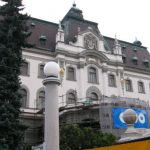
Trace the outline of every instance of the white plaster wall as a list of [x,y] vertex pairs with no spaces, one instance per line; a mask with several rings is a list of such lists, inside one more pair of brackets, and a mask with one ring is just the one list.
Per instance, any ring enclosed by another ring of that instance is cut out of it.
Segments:
[[42,83],[43,79],[39,78],[38,75],[38,65],[42,63],[45,63],[53,59],[49,56],[38,54],[29,52],[23,52],[23,56],[25,60],[29,63],[29,76],[22,76],[22,75],[20,76],[22,84],[23,85],[24,85],[28,88],[29,92],[29,103],[28,107],[31,108],[35,108],[36,106],[36,95],[39,88],[44,87]]

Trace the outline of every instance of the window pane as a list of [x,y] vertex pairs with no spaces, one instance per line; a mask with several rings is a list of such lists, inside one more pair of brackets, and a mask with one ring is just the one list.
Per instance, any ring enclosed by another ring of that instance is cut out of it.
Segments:
[[21,107],[26,107],[27,99],[27,91],[25,89],[21,89],[20,91],[21,97],[22,95],[21,100]]
[[115,82],[115,76],[113,75],[109,75],[109,86],[111,86],[115,87],[116,83]]
[[96,69],[91,67],[90,69],[89,67],[89,82],[93,83],[97,83]]
[[76,102],[76,99],[75,94],[71,93],[69,93],[68,96],[68,102],[66,103],[71,104]]
[[92,92],[90,95],[90,100],[94,101],[98,101],[98,95],[96,93]]
[[130,80],[126,80],[126,91],[132,91],[132,87],[131,82]]
[[138,89],[139,93],[144,93],[144,86],[143,82],[138,82]]
[[37,108],[39,109],[44,108],[45,102],[45,91],[40,91],[39,94],[37,104]]
[[21,70],[20,68],[21,74],[22,75],[28,75],[28,63],[27,62],[23,62],[21,65]]
[[40,65],[39,68],[40,66],[39,71],[39,77],[45,77],[44,72],[44,65]]
[[75,80],[75,73],[74,68],[69,67],[68,70],[68,79],[71,80]]

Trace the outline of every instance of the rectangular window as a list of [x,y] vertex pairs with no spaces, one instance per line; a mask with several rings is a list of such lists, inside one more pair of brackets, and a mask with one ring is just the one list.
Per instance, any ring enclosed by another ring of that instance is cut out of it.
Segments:
[[138,82],[138,92],[141,93],[145,93],[144,87],[144,83],[142,82]]
[[109,76],[109,86],[114,87],[116,86],[115,80],[115,76],[111,74]]
[[21,70],[20,68],[21,75],[23,75],[27,76],[28,74],[28,63],[27,62],[23,62],[21,65]]
[[132,87],[131,80],[126,80],[125,83],[126,87],[126,91],[132,91]]
[[97,83],[97,73],[95,68],[91,67],[90,67],[88,71],[88,79],[90,83]]
[[75,69],[71,67],[68,67],[68,74],[67,72],[68,78],[66,79],[74,81],[75,79]]
[[39,65],[39,77],[44,78],[45,77],[44,70],[44,64],[40,64],[42,65]]

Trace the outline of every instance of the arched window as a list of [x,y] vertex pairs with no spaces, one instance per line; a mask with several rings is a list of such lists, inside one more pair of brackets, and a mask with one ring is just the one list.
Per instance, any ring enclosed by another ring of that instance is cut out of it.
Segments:
[[129,92],[133,91],[132,87],[132,83],[131,80],[127,79],[128,80],[125,80],[126,91],[131,91]]
[[69,93],[68,96],[67,104],[75,104],[76,100],[76,97],[74,93]]
[[44,108],[45,102],[45,91],[44,90],[40,90],[38,94],[37,103],[37,108],[40,109]]
[[108,77],[109,86],[114,87],[116,87],[116,80],[114,75],[113,74],[109,74]]
[[21,107],[23,107],[23,108],[27,107],[27,93],[26,89],[20,89],[21,99]]
[[98,101],[98,95],[94,92],[93,91],[90,95],[90,100],[94,101]]
[[98,79],[97,81],[97,72],[95,68],[94,67],[90,67],[88,71],[88,81],[91,83],[97,83]]

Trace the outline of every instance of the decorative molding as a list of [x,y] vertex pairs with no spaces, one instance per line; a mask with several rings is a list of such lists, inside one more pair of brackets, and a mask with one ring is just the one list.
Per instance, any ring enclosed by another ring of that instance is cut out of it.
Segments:
[[80,69],[80,68],[84,68],[85,64],[84,62],[80,62],[77,64],[77,68]]
[[127,67],[125,66],[124,70],[126,71],[130,71],[135,73],[139,73],[147,75],[150,75],[150,70],[143,70],[138,68],[132,67]]
[[88,33],[90,34],[86,34],[84,37],[84,47],[87,49],[94,50],[98,50],[98,41],[96,37],[94,36],[92,35],[94,34]]
[[100,99],[102,94],[101,93],[99,89],[95,86],[90,86],[86,91],[86,97],[90,97],[90,94],[93,92],[97,94],[98,95],[98,99]]
[[31,59],[38,60],[43,62],[47,62],[51,60],[54,61],[55,59],[56,58],[51,58],[51,57],[48,59],[34,56],[26,55],[23,54],[23,58],[27,59]]
[[134,77],[143,79],[148,80],[150,81],[150,78],[148,77],[143,77],[142,75],[140,76],[127,73],[124,73],[124,76],[131,77],[136,78]]
[[101,62],[109,62],[110,61],[108,57],[103,54],[102,52],[94,50],[86,50],[82,51],[79,55],[79,57],[82,57],[91,56],[101,60]]
[[28,52],[42,55],[46,55],[47,56],[48,55],[54,57],[55,56],[55,52],[52,52],[48,49],[32,48],[29,49],[25,48],[23,50],[24,52]]
[[108,67],[106,66],[102,66],[102,72],[105,73],[108,71]]

